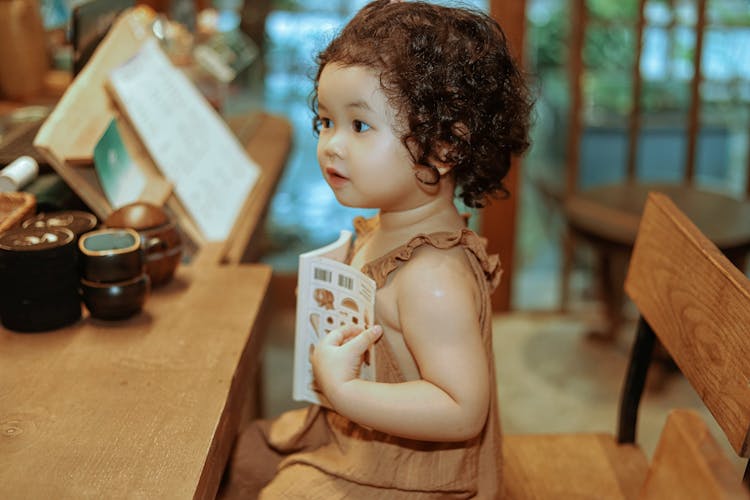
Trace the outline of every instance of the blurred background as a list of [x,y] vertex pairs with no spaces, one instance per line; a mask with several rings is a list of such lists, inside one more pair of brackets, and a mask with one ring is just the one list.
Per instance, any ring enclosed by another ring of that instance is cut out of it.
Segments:
[[[293,153],[269,212],[266,228],[268,250],[263,258],[281,272],[294,272],[297,253],[330,242],[357,212],[338,205],[318,172],[308,104],[314,55],[365,1],[278,1],[269,2],[262,43],[263,51],[262,76],[253,81],[263,106],[292,120],[295,132]],[[522,50],[526,69],[537,97],[533,145],[520,166],[518,190],[513,194],[518,204],[511,308],[517,310],[556,310],[560,305],[561,242],[564,224],[560,206],[565,186],[571,100],[569,54],[574,2],[566,0],[526,0],[525,5],[525,42]],[[695,183],[740,199],[746,196],[748,156],[748,103],[750,99],[750,4],[744,0],[710,0],[707,4],[700,92],[701,122],[697,142]],[[582,107],[583,124],[577,182],[581,189],[625,179],[628,119],[632,103],[632,70],[637,51],[638,1],[587,0],[588,20],[583,48]],[[640,62],[642,119],[637,171],[641,179],[679,181],[684,177],[691,82],[693,78],[698,2],[690,0],[651,0],[645,3],[643,38]],[[594,295],[592,258],[583,247],[576,254],[571,275],[572,303],[587,303]],[[488,10],[488,1],[470,2],[476,8]]]
[[[689,167],[693,184],[741,200],[748,194],[748,103],[750,99],[750,4],[745,0],[583,0],[517,0],[511,3],[476,0],[460,4],[492,12],[511,34],[537,99],[532,147],[517,169],[510,221],[500,228],[503,234],[486,236],[502,239],[511,250],[500,251],[509,272],[508,297],[499,309],[547,311],[579,306],[596,308],[596,259],[584,245],[576,246],[569,267],[564,266],[565,217],[561,206],[569,192],[623,181],[627,177],[630,128],[637,80],[638,120],[635,172],[639,180],[683,182]],[[227,117],[258,108],[284,117],[293,124],[293,149],[267,214],[261,251],[262,260],[272,265],[278,276],[295,274],[297,254],[330,242],[362,212],[339,206],[318,171],[308,98],[312,87],[315,55],[366,0],[144,0],[187,33],[222,33],[223,43],[241,54],[229,81],[209,89],[203,76],[203,89]],[[60,41],[70,32],[71,14],[81,2],[77,0],[39,0],[43,23],[53,45],[53,63],[64,68],[71,58]],[[701,68],[697,83],[698,121],[694,145],[689,144],[696,52],[700,37]],[[471,227],[483,230],[482,217],[492,217],[493,211],[475,213]],[[580,85],[577,95],[570,82]]]

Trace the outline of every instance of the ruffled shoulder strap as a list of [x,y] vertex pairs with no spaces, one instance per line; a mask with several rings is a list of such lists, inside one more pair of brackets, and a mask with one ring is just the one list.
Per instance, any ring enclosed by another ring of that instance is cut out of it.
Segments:
[[358,216],[353,219],[353,226],[355,230],[356,236],[359,238],[366,235],[378,226],[379,222],[379,217],[376,215],[368,219],[362,216]]
[[368,219],[361,216],[358,216],[353,219],[353,225],[356,237],[354,243],[350,256],[356,254],[363,245],[372,231],[376,228],[379,223],[379,218],[377,215]]
[[487,283],[490,292],[496,288],[500,280],[502,272],[498,254],[488,255],[486,249],[486,239],[480,237],[471,230],[465,228],[452,232],[441,232],[417,235],[405,244],[364,265],[362,271],[373,279],[379,288],[384,285],[389,274],[394,271],[404,262],[408,261],[412,256],[415,250],[424,245],[429,245],[439,249],[446,249],[461,246],[473,262],[473,266],[477,274],[482,273]]

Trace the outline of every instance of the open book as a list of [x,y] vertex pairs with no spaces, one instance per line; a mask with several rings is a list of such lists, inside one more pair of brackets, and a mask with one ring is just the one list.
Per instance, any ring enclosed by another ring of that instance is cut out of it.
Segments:
[[[358,270],[344,263],[348,258],[353,233],[343,229],[338,239],[329,245],[300,255],[299,260],[295,336],[293,391],[294,400],[322,404],[321,400],[313,385],[313,376],[310,355],[314,347],[321,338],[332,330],[348,324],[368,328],[373,325],[376,286],[373,280]],[[374,351],[372,347],[364,357],[360,372],[360,379],[375,380],[375,362]]]

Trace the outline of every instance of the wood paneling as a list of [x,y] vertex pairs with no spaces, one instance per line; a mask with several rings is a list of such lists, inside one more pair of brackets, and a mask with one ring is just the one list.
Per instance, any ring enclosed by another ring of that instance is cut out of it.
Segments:
[[[510,172],[505,181],[511,194],[510,198],[503,200],[495,200],[481,211],[481,235],[488,239],[488,249],[490,253],[496,253],[500,255],[504,271],[502,281],[493,296],[493,311],[506,311],[510,309],[510,305],[514,274],[515,237],[520,193],[519,180],[520,159],[514,159]],[[526,0],[490,0],[490,13],[502,26],[515,57],[522,65],[523,61],[525,27],[526,25],[525,16]]]

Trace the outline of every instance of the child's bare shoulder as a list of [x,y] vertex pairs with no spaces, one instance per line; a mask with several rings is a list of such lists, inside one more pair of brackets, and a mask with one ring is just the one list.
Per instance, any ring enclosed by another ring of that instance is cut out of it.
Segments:
[[[474,324],[479,314],[482,302],[481,292],[470,264],[463,248],[439,249],[425,246],[419,248],[401,268],[394,278],[393,285],[395,304],[400,320],[401,331],[409,335],[409,342],[419,342],[420,332],[434,339],[435,332],[441,331],[447,334],[470,331],[468,325]],[[457,329],[450,326],[457,324],[465,325]]]
[[466,293],[475,293],[476,286],[474,274],[465,252],[461,246],[447,249],[440,249],[430,246],[424,246],[417,249],[408,261],[404,263],[398,275],[400,285],[413,290],[419,290],[423,293],[431,290],[435,292]]

